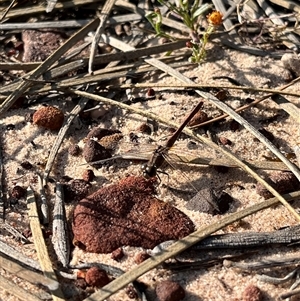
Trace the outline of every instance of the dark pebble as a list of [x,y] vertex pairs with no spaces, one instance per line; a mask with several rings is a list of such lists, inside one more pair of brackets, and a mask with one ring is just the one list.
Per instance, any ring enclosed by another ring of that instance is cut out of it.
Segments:
[[72,144],[68,149],[68,153],[72,156],[78,156],[80,153],[80,147],[78,145],[74,144]]
[[[85,145],[83,151],[83,156],[87,163],[89,163],[97,161],[106,159],[111,157],[112,156],[111,153],[96,141],[92,140],[88,140]],[[95,164],[94,166],[96,167],[100,165]]]
[[110,282],[110,280],[106,272],[106,271],[103,270],[97,267],[91,267],[87,272],[85,278],[86,283],[90,286],[96,287],[100,288],[104,286]]
[[11,193],[10,193],[12,197],[18,200],[19,199],[25,196],[26,194],[26,189],[20,186],[16,185],[11,191]]
[[95,175],[93,171],[94,170],[88,169],[86,170],[85,170],[82,176],[83,180],[87,182],[92,182],[95,177]]
[[159,301],[178,301],[183,300],[185,296],[185,292],[183,288],[176,282],[167,280],[161,282],[157,285],[155,290],[156,292],[157,297]]

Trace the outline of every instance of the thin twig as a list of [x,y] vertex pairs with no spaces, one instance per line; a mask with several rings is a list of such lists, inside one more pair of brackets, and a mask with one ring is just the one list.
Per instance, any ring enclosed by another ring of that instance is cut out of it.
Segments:
[[3,21],[6,16],[11,8],[12,8],[16,1],[17,0],[12,0],[8,7],[7,8],[4,12],[0,19],[0,21]]
[[38,178],[38,182],[39,190],[38,192],[40,200],[40,206],[41,216],[42,214],[41,220],[43,225],[48,225],[49,223],[49,210],[47,201],[45,193],[43,180],[39,173],[37,174]]
[[[27,190],[27,203],[29,220],[33,238],[40,264],[44,274],[46,277],[54,281],[58,282],[56,275],[52,267],[52,263],[50,259],[46,245],[43,236],[40,223],[39,221],[38,212],[37,208],[34,194],[30,186],[29,186]],[[57,288],[51,290],[52,297],[54,301],[60,301],[64,300],[64,296],[59,285]]]
[[93,73],[93,66],[96,49],[100,40],[101,35],[104,31],[104,26],[106,23],[108,19],[110,13],[116,1],[117,0],[107,0],[104,5],[99,16],[99,24],[94,36],[91,47],[90,57],[88,67],[88,73],[91,74]]
[[26,290],[18,286],[13,282],[8,280],[2,276],[0,274],[0,287],[4,290],[22,300],[27,301],[42,301],[41,299],[31,294]]
[[53,224],[52,228],[53,230],[52,241],[54,249],[58,259],[61,263],[63,267],[67,267],[69,263],[70,251],[70,245],[67,225],[64,204],[63,188],[60,183],[56,183],[55,201],[53,213]]
[[53,289],[58,288],[59,284],[55,281],[51,279],[44,277],[39,270],[35,270],[34,267],[30,266],[30,269],[24,266],[24,263],[20,264],[19,263],[19,262],[7,255],[4,258],[0,253],[0,267],[20,278],[24,279],[29,282],[35,284],[41,284],[49,288]]

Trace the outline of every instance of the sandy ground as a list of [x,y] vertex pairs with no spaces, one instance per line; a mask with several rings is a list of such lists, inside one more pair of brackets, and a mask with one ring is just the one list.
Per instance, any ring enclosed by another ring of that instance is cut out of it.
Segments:
[[[227,214],[247,207],[264,200],[255,192],[256,182],[242,171],[237,169],[231,169],[228,173],[222,174],[211,168],[184,168],[185,177],[180,170],[167,169],[169,176],[161,175],[162,182],[158,189],[158,198],[175,206],[189,216],[198,228],[216,221],[222,217],[186,210],[187,201],[195,194],[187,182],[191,182],[199,190],[208,187],[224,189],[234,198],[234,202]],[[139,279],[149,286],[150,300],[157,300],[152,291],[158,282],[164,279],[172,279],[178,281],[186,291],[185,301],[224,300],[242,300],[242,294],[246,287],[252,284],[257,286],[262,290],[265,300],[276,300],[280,294],[288,290],[293,281],[280,285],[268,284],[258,280],[254,272],[240,272],[232,268],[226,268],[220,264],[209,268],[201,268],[178,273],[173,273],[163,269],[154,269]],[[40,104],[24,109],[9,110],[1,120],[0,140],[3,154],[5,194],[17,183],[26,188],[30,183],[35,190],[37,185],[33,182],[35,171],[25,171],[20,168],[20,162],[27,160],[34,165],[35,170],[40,170],[48,155],[49,149],[56,137],[56,133],[38,127],[24,120],[24,116],[38,108]],[[202,84],[227,84],[227,80],[214,80],[212,76],[229,76],[248,86],[274,88],[285,84],[289,72],[283,68],[280,61],[269,58],[262,58],[222,48],[216,45],[210,50],[208,61],[198,66],[189,67],[181,70],[183,74]],[[143,139],[143,135],[136,130],[147,119],[110,106],[103,117],[93,121],[93,125],[89,128],[85,126],[72,125],[61,147],[51,174],[53,178],[57,179],[64,175],[79,179],[87,166],[82,165],[86,161],[81,157],[77,158],[68,155],[68,147],[73,143],[83,146],[83,140],[91,127],[97,125],[121,130],[124,135],[134,132]],[[243,117],[249,121],[257,128],[263,127],[274,135],[274,143],[284,153],[292,153],[294,146],[300,143],[299,120],[294,120],[270,99],[268,99],[243,113]],[[156,100],[133,104],[135,107],[155,113],[169,120],[182,121],[186,115],[201,99],[196,95],[185,92],[168,92],[156,90]],[[209,130],[218,137],[223,136],[234,142],[228,149],[245,159],[252,160],[262,160],[273,155],[246,130],[241,127],[238,131],[232,131],[228,122],[211,126]],[[244,219],[244,223],[235,225],[220,232],[263,231],[272,231],[281,227],[297,224],[295,220],[287,210],[280,205],[263,211]],[[96,176],[92,189],[94,191],[103,185],[110,184],[127,175],[140,175],[140,165],[124,161],[117,161],[108,167],[106,166],[94,171]],[[119,262],[112,260],[110,254],[97,254],[87,253],[77,248],[72,253],[71,264],[94,261],[111,264],[127,271],[136,266],[133,258],[142,249],[124,246],[125,257]],[[21,199],[16,205],[7,208],[6,221],[21,232],[29,226],[25,200]],[[249,262],[271,257],[281,258],[299,254],[298,247],[276,249],[272,247],[257,250],[244,261]],[[23,245],[2,229],[0,239],[9,244],[28,256],[37,259],[34,244]],[[245,104],[248,98],[259,97],[252,94],[239,91],[230,91],[230,97],[226,102],[233,107]],[[172,84],[177,82],[168,76],[150,74],[142,79],[155,89],[156,83]],[[48,104],[59,107],[65,112],[69,112],[73,105],[69,100],[55,99]],[[203,252],[192,256],[196,261],[210,256],[223,256],[234,252],[227,251]],[[159,126],[159,130],[151,135],[151,140],[158,141],[169,134],[168,130],[163,126]],[[41,290],[15,277],[11,277],[15,283],[38,294]],[[211,117],[217,116],[220,112],[208,103],[204,101],[204,111]],[[276,271],[258,271],[283,278],[293,268]],[[109,299],[113,301],[122,300],[130,300],[123,290]],[[212,154],[210,150],[197,145],[195,152],[202,156]],[[12,301],[18,299],[5,292],[0,292],[0,300]],[[48,194],[49,202],[53,202],[53,185],[49,184]],[[299,98],[287,97],[290,101],[300,108]],[[300,92],[299,82],[287,90]],[[182,135],[180,146],[190,140]],[[16,126],[13,130],[7,130],[8,123]],[[298,209],[299,201],[294,201],[293,207]],[[9,277],[5,271],[0,269],[2,276]],[[71,211],[73,206],[68,205],[66,210]],[[205,134],[201,128],[198,133]],[[144,134],[144,140],[150,139]],[[168,186],[178,189],[169,189]]]

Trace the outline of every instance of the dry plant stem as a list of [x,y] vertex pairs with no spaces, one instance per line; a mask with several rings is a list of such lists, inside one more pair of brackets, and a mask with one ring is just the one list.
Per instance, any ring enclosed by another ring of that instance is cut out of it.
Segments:
[[[139,58],[142,56],[160,53],[181,48],[185,46],[185,41],[179,41],[146,48],[141,48],[136,50],[111,54],[100,55],[95,58],[95,62],[98,64],[107,63],[117,60],[131,60],[135,58]],[[105,76],[101,73],[111,72],[119,68],[124,71],[126,77],[125,71],[128,73],[128,68],[137,67],[143,68],[137,63],[124,66],[119,66],[118,68],[105,71],[101,70],[95,71],[93,76],[89,75],[71,78],[67,78],[66,80],[61,80],[58,84],[54,84],[51,86],[46,86],[43,91],[46,92],[60,87],[65,85],[67,86],[85,84],[105,79]],[[80,59],[54,68],[46,72],[43,77],[45,79],[50,80],[76,69],[80,67],[84,67],[88,61],[87,59]],[[0,93],[10,93],[16,90],[21,80],[17,81],[0,88]],[[0,68],[9,68],[6,70],[15,70],[15,68],[22,70],[27,70],[27,67],[31,67],[32,64],[27,65],[23,63],[24,69],[20,63],[19,68],[15,65],[7,64],[0,64]],[[38,86],[29,89],[30,93],[34,91],[37,93],[41,92]],[[147,68],[145,68],[139,72],[147,72]],[[41,64],[39,63],[33,66],[38,66]],[[123,75],[115,75],[119,77]]]
[[[83,20],[65,20],[57,21],[59,20],[45,22],[25,23],[5,23],[0,25],[1,30],[17,30],[32,29],[36,29],[38,30],[44,28],[80,28],[93,20],[91,19],[85,19]],[[126,15],[116,16],[112,18],[109,18],[107,24],[114,24],[121,23],[125,22],[129,20],[132,21],[137,21],[141,20],[141,16],[136,14],[128,14]]]
[[82,98],[79,102],[73,109],[70,113],[68,118],[67,120],[61,128],[58,134],[54,144],[50,152],[45,169],[43,177],[43,181],[45,185],[48,181],[48,177],[52,168],[56,155],[62,143],[67,131],[69,128],[74,119],[77,115],[79,113],[83,110],[86,105],[88,101],[88,99],[84,98]]
[[30,266],[32,268],[37,270],[41,270],[41,268],[38,262],[32,259],[27,257],[7,244],[0,240],[0,253],[4,254],[15,260],[20,262],[24,265]]
[[[74,35],[70,38],[60,47],[47,58],[44,62],[40,64],[38,68],[33,71],[29,77],[29,79],[36,79],[45,72],[71,47],[78,41],[82,39],[88,32],[94,29],[97,25],[99,21],[95,19],[84,27]],[[0,116],[10,108],[13,104],[26,90],[31,84],[30,81],[22,81],[14,92],[9,96],[7,98],[0,106]]]
[[45,195],[44,186],[43,180],[39,173],[38,175],[37,173],[38,178],[39,194],[40,199],[41,203],[40,202],[41,218],[42,224],[45,225],[49,224],[49,210],[47,200]]
[[4,269],[10,273],[31,283],[36,284],[41,284],[49,288],[56,288],[60,285],[55,281],[50,279],[43,276],[42,274],[32,270],[33,268],[34,267],[30,267],[31,269],[27,268],[15,261],[11,258],[6,258],[0,255],[0,267]]
[[67,267],[69,263],[70,253],[70,245],[66,220],[63,196],[63,188],[60,183],[56,183],[56,194],[54,207],[53,214],[53,224],[52,228],[53,230],[52,241],[54,249],[58,259],[61,263],[63,267]]
[[284,293],[279,296],[280,300],[287,300],[287,298],[289,298],[298,294],[300,294],[300,289],[296,289],[298,290],[287,291],[289,292]]
[[[183,239],[176,242],[163,252],[145,261],[133,269],[127,272],[111,282],[89,297],[84,300],[86,301],[103,301],[110,296],[150,270],[156,267],[168,259],[174,257],[211,234],[229,225],[234,222],[246,217],[259,211],[265,209],[278,203],[279,202],[275,197],[252,206],[223,218],[211,225],[203,227]],[[284,195],[286,200],[290,201],[300,196],[300,192]]]
[[31,294],[26,290],[18,286],[13,282],[8,280],[2,276],[0,274],[0,287],[4,290],[22,300],[27,301],[42,301],[42,300],[35,296]]
[[4,12],[0,19],[0,21],[4,21],[3,20],[6,16],[9,11],[13,6],[15,4],[16,0],[15,0],[11,1],[11,2],[7,8]]
[[[44,239],[39,220],[37,208],[34,194],[30,186],[29,186],[27,190],[27,201],[28,213],[30,224],[31,229],[34,242],[41,267],[45,276],[46,277],[54,281],[58,282],[56,275],[52,267],[52,263],[50,259]],[[52,297],[54,301],[64,300],[64,296],[59,285],[57,288],[51,290]]]
[[[296,83],[300,80],[300,76],[292,81],[288,84],[283,86],[278,89],[274,89],[260,88],[245,86],[222,85],[210,84],[203,84],[205,85],[199,84],[160,84],[155,82],[155,88],[175,88],[173,89],[197,88],[199,89],[204,88],[228,89],[247,91],[256,92],[264,92],[271,93],[259,99],[261,100],[255,100],[260,102],[266,98],[270,97],[275,94],[279,94],[298,97],[300,96],[300,93],[288,91],[282,91],[285,89]],[[123,84],[117,88],[127,89],[128,88],[147,88],[152,85],[154,85],[154,83],[139,83],[135,84]],[[252,102],[249,106],[248,104],[247,107],[252,106]],[[257,104],[257,102],[254,103]]]
[[21,242],[25,244],[25,243],[29,243],[29,240],[17,230],[6,222],[5,220],[4,222],[0,222],[1,229],[2,228],[3,228],[10,233],[17,239],[21,241]]
[[[8,18],[19,17],[21,16],[32,15],[45,12],[45,7],[39,4],[40,5],[37,5],[25,8],[13,9],[8,12],[6,16]],[[56,10],[60,9],[73,8],[76,6],[90,4],[95,3],[95,0],[75,0],[71,1],[64,1],[63,4],[58,2],[55,7]],[[0,26],[0,31],[1,29],[1,24]]]
[[243,249],[255,247],[266,247],[266,245],[288,245],[300,242],[300,225],[297,225],[271,232],[249,232],[229,233],[225,234],[213,235],[200,242],[200,243],[193,246],[192,249],[196,250],[217,249],[222,248],[222,249],[233,248]]
[[290,257],[280,258],[276,257],[267,259],[263,259],[259,261],[255,262],[238,262],[232,261],[227,259],[223,261],[223,265],[226,267],[231,267],[249,271],[250,270],[255,270],[268,268],[279,267],[285,267],[296,266],[299,262],[300,259],[299,256],[292,256],[294,257]]
[[[265,13],[269,18],[270,22],[274,23],[277,26],[285,26],[285,25],[284,21],[281,20],[270,5],[264,0],[257,0],[257,2],[262,9],[263,9]],[[286,34],[285,34],[288,41],[283,40],[282,43],[289,48],[295,51],[299,50],[298,49],[297,45],[299,45],[300,43],[300,42],[296,35],[292,33],[288,33]]]
[[100,14],[99,19],[100,22],[93,39],[91,47],[90,57],[88,66],[88,70],[89,74],[92,74],[93,70],[92,69],[97,46],[98,46],[99,40],[100,42],[101,35],[104,31],[104,26],[108,19],[108,17],[116,1],[117,0],[107,0],[104,5]]
[[[199,142],[202,142],[221,153],[223,153],[230,160],[251,175],[258,181],[264,185],[271,193],[279,199],[282,203],[295,217],[300,222],[300,217],[295,211],[276,190],[265,181],[256,173],[250,168],[248,164],[244,163],[238,158],[233,154],[224,148],[219,146],[210,140],[202,136],[195,134],[192,130],[185,128],[182,132]],[[136,113],[146,117],[152,119],[156,120],[171,127],[178,128],[178,125],[172,122],[167,121],[154,114],[140,110],[119,102],[100,96],[80,91],[68,89],[75,94],[92,99],[97,101],[101,101],[109,104],[119,106],[119,107]]]

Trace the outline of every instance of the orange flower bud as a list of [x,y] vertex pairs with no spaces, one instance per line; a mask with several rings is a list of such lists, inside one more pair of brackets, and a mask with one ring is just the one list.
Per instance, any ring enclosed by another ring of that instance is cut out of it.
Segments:
[[217,26],[221,24],[222,24],[222,19],[223,15],[222,13],[218,11],[215,11],[213,12],[207,16],[208,22],[212,24],[213,25]]

